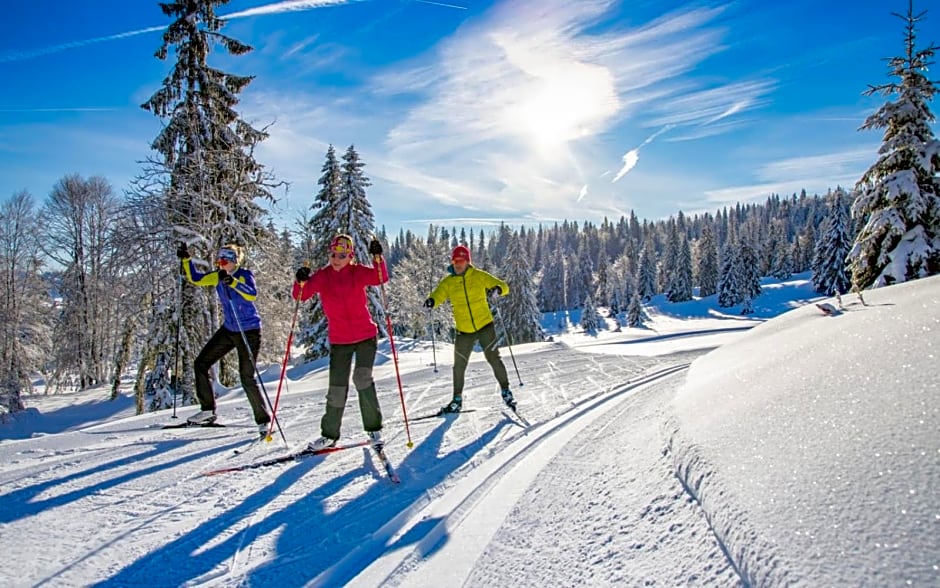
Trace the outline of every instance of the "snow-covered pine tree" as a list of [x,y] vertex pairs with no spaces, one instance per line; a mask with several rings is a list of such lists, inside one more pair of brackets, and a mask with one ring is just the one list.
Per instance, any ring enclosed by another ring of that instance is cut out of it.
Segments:
[[687,237],[683,234],[680,238],[676,248],[676,253],[675,264],[671,276],[667,297],[670,302],[680,302],[691,300],[693,291],[691,249]]
[[564,264],[564,254],[560,247],[556,247],[552,254],[546,255],[546,262],[542,268],[539,278],[538,294],[539,306],[543,312],[554,312],[565,309],[564,298],[565,271]]
[[642,306],[642,301],[638,289],[635,289],[632,297],[631,297],[627,312],[626,322],[628,327],[635,328],[643,326],[646,316]]
[[822,235],[817,243],[812,270],[813,274],[812,279],[816,291],[828,295],[847,293],[851,287],[851,281],[846,268],[846,258],[851,246],[851,241],[847,228],[848,219],[845,192],[840,187],[832,195],[830,216],[824,222],[821,231]]
[[582,307],[580,326],[583,328],[585,333],[592,335],[596,335],[604,323],[602,318],[599,314],[591,296],[587,295],[584,300]]
[[744,305],[742,314],[750,314],[752,310],[752,301],[760,295],[761,291],[759,270],[760,266],[756,249],[746,239],[742,239],[740,243],[734,270],[737,275],[736,279],[739,294]]
[[860,130],[885,129],[877,162],[866,171],[855,187],[856,198],[852,208],[852,215],[864,224],[856,238],[848,257],[853,282],[860,288],[878,287],[940,273],[940,142],[935,138],[931,125],[936,120],[928,105],[937,91],[937,84],[925,77],[936,49],[933,44],[919,51],[916,47],[916,25],[926,13],[915,15],[911,0],[906,16],[898,15],[906,22],[904,55],[889,59],[889,73],[900,81],[870,87],[866,95],[880,94],[898,97],[883,105],[865,121]]
[[719,307],[725,308],[734,306],[743,300],[741,292],[741,288],[738,282],[739,275],[736,269],[739,265],[737,251],[734,243],[729,240],[724,245],[721,252],[721,261],[717,291]]
[[700,298],[714,295],[717,291],[719,275],[718,250],[716,238],[711,224],[706,224],[703,229],[701,237],[697,243],[697,249],[699,293]]
[[656,285],[656,281],[657,271],[655,257],[655,248],[651,231],[647,231],[642,251],[640,257],[637,281],[637,286],[642,300],[648,300],[658,292]]
[[[154,55],[164,61],[172,48],[177,58],[161,88],[141,106],[165,122],[151,146],[161,158],[156,164],[168,178],[163,184],[164,220],[153,231],[166,236],[166,281],[173,284],[178,278],[178,263],[172,256],[178,242],[187,242],[194,259],[199,264],[211,263],[215,250],[226,243],[240,244],[250,253],[269,234],[264,211],[255,200],[274,201],[270,190],[276,186],[271,176],[254,158],[254,150],[267,136],[266,132],[256,129],[241,118],[235,110],[240,95],[253,77],[230,74],[207,64],[214,43],[220,44],[227,53],[238,56],[250,52],[252,48],[220,32],[225,20],[216,17],[215,9],[228,0],[179,0],[160,4],[164,14],[173,19],[163,36],[163,42]],[[175,304],[182,313],[182,391],[186,400],[192,397],[193,379],[191,367],[194,354],[218,324],[220,312],[215,297],[201,288],[186,287],[180,303],[154,299],[153,304]],[[144,356],[156,358],[169,342],[164,338],[147,340]],[[226,366],[236,360],[224,358],[221,372],[234,375]],[[171,320],[171,329],[176,329],[176,320]]]
[[432,225],[428,239],[414,239],[402,258],[390,271],[394,277],[386,287],[389,300],[389,310],[396,336],[420,339],[433,336],[435,341],[450,339],[449,330],[452,324],[452,320],[445,320],[445,311],[436,308],[429,311],[422,305],[430,293],[447,274],[447,270],[450,248],[448,243],[439,239],[438,229]]
[[505,261],[503,265],[500,277],[510,285],[510,292],[508,296],[499,298],[497,302],[502,320],[500,329],[508,334],[509,340],[512,344],[517,344],[542,341],[544,336],[541,326],[541,314],[537,304],[536,291],[529,257],[522,239],[515,233],[510,240]]
[[0,272],[2,272],[4,297],[0,297],[0,423],[5,414],[14,413],[23,409],[22,395],[31,393],[33,377],[46,369],[51,346],[48,289],[42,282],[40,274],[43,265],[39,243],[39,226],[32,197],[28,192],[20,191],[0,205]]
[[[303,238],[312,248],[304,253],[313,270],[326,264],[327,246],[335,236],[343,232],[340,208],[343,195],[343,183],[342,170],[336,156],[334,146],[329,144],[317,183],[320,187],[311,206],[313,213],[309,220]],[[305,360],[312,360],[327,356],[329,352],[327,322],[319,296],[314,296],[301,310],[298,344],[305,347]]]
[[[342,188],[336,212],[344,222],[342,231],[352,237],[356,253],[356,262],[363,265],[373,265],[373,258],[368,252],[368,245],[376,233],[375,219],[365,190],[372,184],[363,171],[365,165],[352,144],[344,154],[341,169]],[[367,295],[370,311],[381,332],[386,331],[385,311],[382,302],[381,289],[377,287],[368,289]],[[382,246],[387,249],[387,242]]]
[[781,221],[772,221],[771,234],[769,241],[771,245],[768,252],[769,258],[768,273],[773,277],[780,280],[784,280],[791,277],[793,269],[793,265],[789,243],[787,239],[785,230]]

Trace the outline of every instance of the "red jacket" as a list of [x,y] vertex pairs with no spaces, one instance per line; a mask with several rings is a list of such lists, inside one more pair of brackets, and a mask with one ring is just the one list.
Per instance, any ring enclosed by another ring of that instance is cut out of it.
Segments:
[[378,330],[367,307],[366,287],[379,285],[388,281],[387,267],[383,257],[379,259],[378,268],[356,264],[349,264],[338,272],[329,265],[319,268],[302,286],[296,281],[293,286],[292,297],[305,302],[315,294],[319,294],[323,309],[328,321],[328,336],[331,344],[350,344],[359,342],[376,336]]

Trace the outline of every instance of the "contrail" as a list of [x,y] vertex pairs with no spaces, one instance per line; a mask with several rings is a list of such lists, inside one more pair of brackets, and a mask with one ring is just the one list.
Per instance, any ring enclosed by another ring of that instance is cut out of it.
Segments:
[[616,182],[629,172],[637,163],[639,159],[639,153],[640,149],[648,144],[664,132],[674,128],[675,124],[668,124],[654,133],[641,143],[641,145],[625,153],[622,158],[624,164],[620,170],[613,179],[612,183]]
[[[162,25],[106,36],[70,42],[32,50],[26,50],[10,51],[0,54],[0,63],[6,62],[19,61],[60,52],[69,49],[160,31],[166,30],[166,25]],[[303,11],[358,2],[368,0],[286,0],[226,15],[222,15],[219,17],[227,20],[246,17],[295,11]]]
[[18,61],[55,53],[69,49],[96,43],[124,38],[157,31],[166,30],[165,26],[151,27],[143,29],[101,37],[66,43],[38,49],[18,51],[11,51],[6,53],[0,54],[0,62]]
[[464,10],[467,10],[467,7],[450,4],[428,0],[412,0],[416,2],[446,7]]

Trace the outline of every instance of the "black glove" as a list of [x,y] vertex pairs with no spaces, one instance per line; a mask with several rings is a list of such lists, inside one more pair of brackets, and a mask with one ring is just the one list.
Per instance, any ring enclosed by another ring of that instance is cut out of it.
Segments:
[[368,250],[370,254],[374,256],[378,256],[382,255],[383,251],[381,244],[375,237],[370,242]]
[[234,278],[223,269],[219,269],[218,272],[218,278],[221,283],[227,286],[229,286],[234,282]]
[[434,299],[430,297],[424,302],[424,306],[430,309],[434,307],[435,303]]
[[187,247],[186,243],[180,243],[176,251],[176,254],[179,259],[186,259],[191,257]]
[[499,296],[503,296],[503,292],[501,286],[496,286],[487,290],[487,295],[496,294]]
[[295,278],[297,282],[305,282],[309,280],[311,275],[311,271],[309,267],[304,266],[298,269],[295,274]]

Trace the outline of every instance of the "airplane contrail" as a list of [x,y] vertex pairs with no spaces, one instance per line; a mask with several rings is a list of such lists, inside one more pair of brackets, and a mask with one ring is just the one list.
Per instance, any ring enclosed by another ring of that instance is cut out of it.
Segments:
[[450,4],[428,0],[412,0],[415,2],[441,6],[464,10],[467,10],[467,7]]
[[[60,52],[69,49],[160,31],[166,30],[166,25],[161,25],[99,37],[70,42],[31,50],[17,50],[0,53],[0,63],[6,62],[19,61]],[[303,11],[364,1],[369,0],[285,0],[226,15],[219,15],[223,19],[232,19],[296,11]]]

